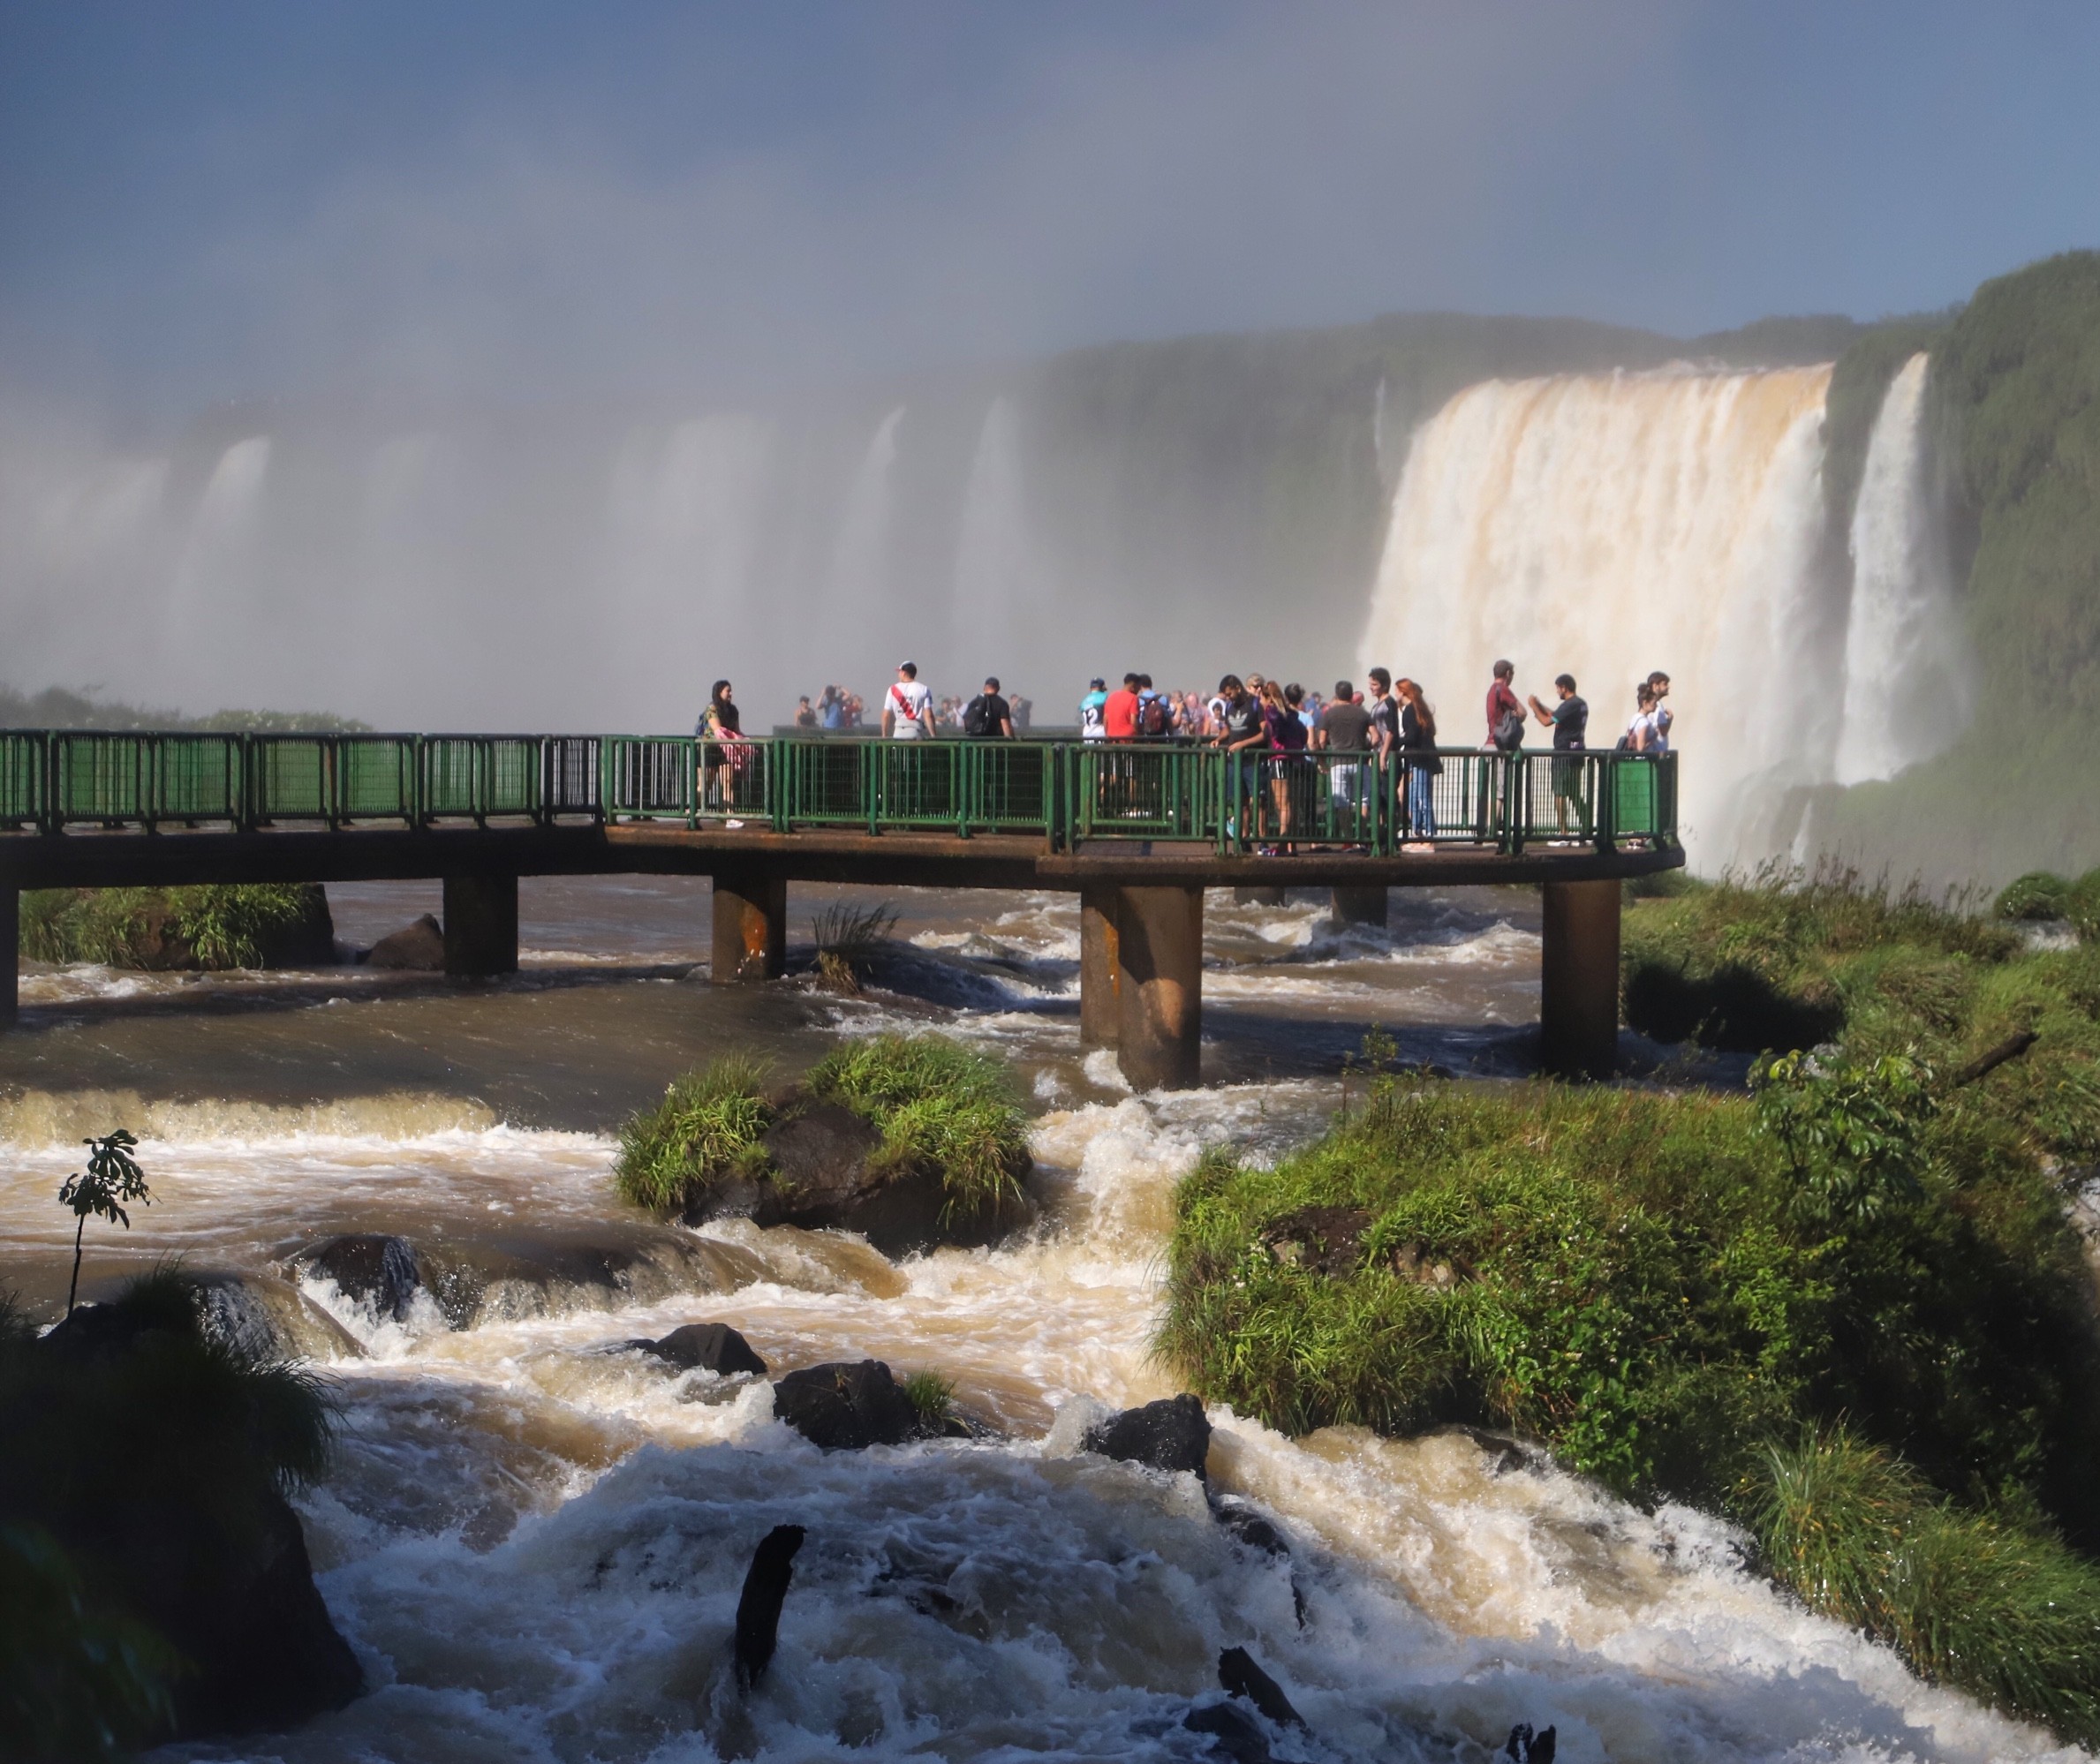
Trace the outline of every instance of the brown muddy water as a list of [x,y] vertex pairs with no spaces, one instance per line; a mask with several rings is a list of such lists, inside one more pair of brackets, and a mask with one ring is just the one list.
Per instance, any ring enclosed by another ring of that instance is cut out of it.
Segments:
[[[172,1253],[196,1271],[236,1273],[336,1386],[344,1419],[336,1472],[301,1504],[323,1591],[372,1686],[351,1707],[291,1734],[163,1751],[155,1758],[422,1761],[1203,1757],[1207,1741],[1179,1725],[1191,1701],[1213,1700],[1218,1650],[1243,1644],[1284,1685],[1311,1732],[1277,1742],[1278,1757],[1487,1760],[1515,1723],[1557,1723],[1563,1760],[1975,1760],[2050,1755],[2046,1739],[1915,1681],[1889,1654],[1790,1607],[1745,1569],[1729,1528],[1689,1510],[1635,1511],[1545,1466],[1515,1466],[1461,1435],[1398,1443],[1340,1429],[1294,1441],[1217,1408],[1212,1486],[1256,1503],[1290,1541],[1288,1560],[1235,1546],[1196,1484],[1080,1452],[1091,1418],[1176,1389],[1149,1353],[1173,1185],[1212,1142],[1268,1157],[1318,1133],[1341,1099],[1341,1060],[1379,1023],[1407,1055],[1492,1078],[1529,1068],[1537,1014],[1537,906],[1524,891],[1395,892],[1390,929],[1336,931],[1316,895],[1275,908],[1210,899],[1203,1090],[1133,1097],[1107,1056],[1077,1048],[1077,916],[1068,896],[797,888],[794,931],[830,901],[888,900],[901,918],[869,998],[707,986],[706,882],[601,879],[522,886],[523,972],[497,983],[454,983],[359,971],[192,977],[40,969],[24,975],[25,1030],[0,1041],[0,1228],[7,1282],[47,1313],[63,1299],[72,1233],[54,1196],[84,1134],[131,1126],[156,1198],[126,1232],[91,1233],[90,1294]],[[734,1047],[797,1071],[843,1035],[932,1026],[999,1050],[1035,1111],[1040,1227],[1004,1248],[892,1261],[841,1234],[657,1225],[622,1205],[608,1180],[617,1121],[693,1065]],[[774,1369],[864,1356],[947,1375],[990,1437],[825,1455],[772,1419],[769,1384],[670,1370],[620,1345],[702,1319],[734,1323]],[[498,1270],[467,1313],[421,1295],[398,1317],[362,1309],[296,1263],[301,1246],[348,1229],[401,1233],[432,1255]],[[727,1638],[752,1547],[778,1522],[807,1527],[771,1676],[746,1708],[728,1693]],[[340,935],[366,943],[438,904],[435,886],[330,889]]]

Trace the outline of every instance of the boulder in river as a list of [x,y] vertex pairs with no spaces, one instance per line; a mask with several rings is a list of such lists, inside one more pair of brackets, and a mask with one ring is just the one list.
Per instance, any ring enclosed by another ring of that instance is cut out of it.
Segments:
[[876,1444],[897,1444],[913,1437],[921,1430],[918,1413],[884,1362],[871,1361],[828,1363],[789,1373],[774,1383],[774,1414],[815,1444],[827,1449],[859,1449]]
[[1212,1429],[1200,1402],[1193,1394],[1185,1393],[1121,1412],[1087,1431],[1083,1443],[1086,1451],[1169,1472],[1190,1472],[1204,1479]]
[[752,1374],[765,1376],[767,1365],[736,1329],[720,1323],[699,1323],[681,1326],[659,1339],[638,1341],[633,1345],[659,1359],[684,1369],[701,1368],[722,1375]]
[[792,1579],[792,1564],[805,1538],[805,1528],[797,1525],[785,1524],[774,1527],[758,1545],[746,1573],[736,1617],[734,1653],[738,1686],[747,1693],[761,1683],[776,1647],[778,1625],[786,1594]]
[[442,971],[444,965],[444,943],[442,925],[435,916],[426,914],[411,924],[380,939],[365,955],[365,965],[381,969]]
[[371,1312],[376,1321],[406,1322],[423,1280],[416,1248],[407,1238],[376,1233],[355,1233],[333,1237],[294,1257],[294,1264],[304,1273],[332,1281],[344,1298]]

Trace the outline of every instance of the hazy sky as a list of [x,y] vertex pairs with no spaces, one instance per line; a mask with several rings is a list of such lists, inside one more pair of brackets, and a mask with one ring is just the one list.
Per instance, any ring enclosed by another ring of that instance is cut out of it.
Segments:
[[216,398],[321,394],[491,397],[717,390],[1196,329],[1325,322],[1424,306],[1583,314],[1689,334],[1780,311],[1879,313],[1945,305],[1990,275],[2100,234],[2100,4],[1702,4],[1694,0],[1597,0],[1597,4],[963,5],[401,4],[37,4],[0,8],[0,390],[79,395],[173,418]]

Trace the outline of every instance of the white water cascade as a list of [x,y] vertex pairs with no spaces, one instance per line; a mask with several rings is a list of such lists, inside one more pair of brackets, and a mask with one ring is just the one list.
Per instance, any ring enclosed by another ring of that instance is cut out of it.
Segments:
[[1824,516],[1820,428],[1831,369],[1825,366],[1717,374],[1683,369],[1487,382],[1462,390],[1416,433],[1397,491],[1360,660],[1421,679],[1437,707],[1446,744],[1473,745],[1485,737],[1483,705],[1494,660],[1515,661],[1518,692],[1551,700],[1553,677],[1572,672],[1590,705],[1590,745],[1610,745],[1632,715],[1635,683],[1657,667],[1671,674],[1677,741],[1698,753],[1682,773],[1681,819],[1694,859],[1711,867],[1743,856],[1755,814],[1751,790],[1827,779],[1839,677],[1816,566]]
[[1854,577],[1847,638],[1844,712],[1836,759],[1836,781],[1849,784],[1885,778],[1944,750],[1968,723],[1971,709],[1968,677],[1960,657],[1952,569],[1932,485],[1922,419],[1929,358],[1922,352],[1913,356],[1888,388],[1870,436],[1849,536]]

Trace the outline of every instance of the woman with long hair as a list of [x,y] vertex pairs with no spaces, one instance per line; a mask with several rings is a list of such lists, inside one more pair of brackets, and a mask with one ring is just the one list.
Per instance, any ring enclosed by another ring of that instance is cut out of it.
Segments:
[[714,682],[697,733],[706,743],[701,755],[702,807],[728,816],[736,807],[735,774],[749,764],[749,750],[741,731],[740,711],[734,702],[732,682],[724,679]]
[[1396,682],[1395,690],[1401,701],[1398,744],[1406,767],[1408,819],[1412,839],[1424,843],[1433,840],[1436,830],[1433,780],[1442,773],[1442,761],[1436,752],[1437,726],[1434,712],[1416,682],[1404,677]]

